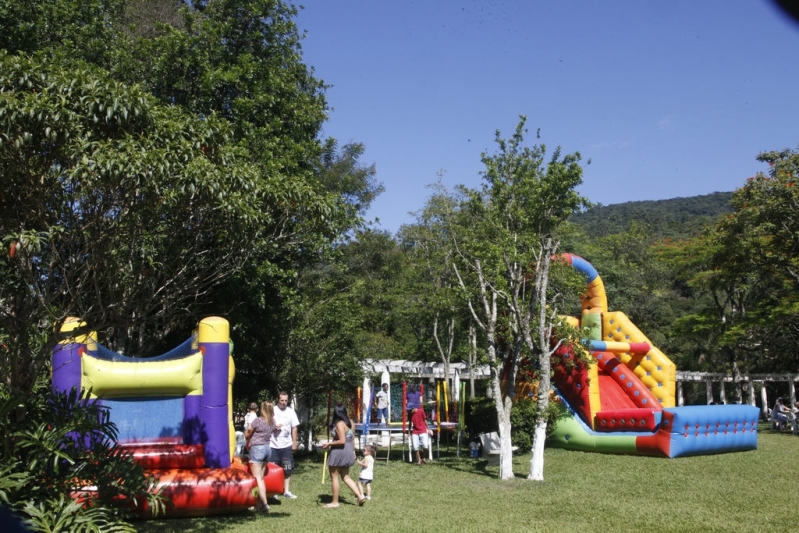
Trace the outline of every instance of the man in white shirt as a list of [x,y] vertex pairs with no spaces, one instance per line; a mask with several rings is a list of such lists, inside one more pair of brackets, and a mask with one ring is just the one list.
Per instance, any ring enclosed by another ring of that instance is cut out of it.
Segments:
[[288,393],[282,390],[278,396],[277,407],[274,411],[274,423],[281,429],[272,435],[270,443],[271,451],[270,461],[282,466],[284,470],[284,490],[283,497],[291,499],[297,498],[290,491],[290,480],[294,465],[293,451],[297,450],[299,421],[294,409],[288,406]]
[[389,387],[388,383],[383,383],[381,390],[376,393],[375,397],[377,412],[377,417],[379,422],[384,425],[389,422]]

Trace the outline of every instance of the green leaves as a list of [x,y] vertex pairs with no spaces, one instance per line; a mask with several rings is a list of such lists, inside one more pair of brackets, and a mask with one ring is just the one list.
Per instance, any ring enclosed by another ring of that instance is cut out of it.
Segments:
[[[90,400],[88,394],[79,394],[74,390],[69,394],[51,394],[46,384],[32,394],[24,397],[10,394],[6,388],[0,389],[0,433],[3,445],[0,451],[0,501],[25,518],[28,526],[37,531],[88,531],[136,531],[126,520],[131,509],[124,504],[136,498],[145,500],[157,509],[163,509],[163,499],[152,492],[152,482],[131,458],[113,445],[117,429],[109,420],[107,410]],[[76,498],[81,493],[85,498]]]
[[799,324],[795,312],[799,299],[796,295],[799,288],[799,219],[796,214],[799,203],[799,192],[795,189],[799,176],[799,154],[791,150],[760,153],[759,160],[769,165],[768,173],[759,173],[747,180],[744,186],[734,192],[731,202],[735,211],[720,217],[716,225],[705,233],[697,242],[683,244],[680,263],[686,271],[692,272],[689,283],[698,306],[696,311],[682,318],[678,323],[680,330],[692,335],[702,350],[700,362],[715,371],[723,370],[772,372],[793,370],[799,362],[795,354],[799,346]]
[[[0,295],[11,308],[26,313],[26,324],[55,324],[67,314],[78,314],[98,328],[127,323],[134,315],[142,325],[150,321],[166,322],[231,273],[252,253],[252,244],[264,237],[263,222],[269,219],[261,178],[244,148],[232,143],[229,124],[213,115],[198,119],[173,106],[164,108],[139,88],[123,85],[93,67],[65,68],[36,59],[0,53],[0,170],[4,177],[4,191],[0,199],[0,227],[4,241],[20,242],[19,254],[0,272],[4,280]],[[46,344],[39,354],[24,353],[30,347],[28,326],[20,328],[12,313],[0,315],[0,328],[16,337],[12,361],[34,361],[34,366],[18,365],[6,369],[15,386],[30,386],[36,375],[21,372],[24,367],[33,371],[49,357]]]

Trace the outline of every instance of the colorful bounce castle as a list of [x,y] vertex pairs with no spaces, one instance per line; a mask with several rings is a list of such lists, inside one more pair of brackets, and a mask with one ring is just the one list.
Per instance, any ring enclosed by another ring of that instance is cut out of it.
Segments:
[[[256,504],[257,481],[250,474],[247,466],[234,456],[235,440],[232,412],[232,385],[235,369],[230,347],[228,322],[222,318],[212,317],[202,320],[190,339],[165,354],[150,358],[126,357],[98,344],[95,332],[81,332],[87,326],[78,319],[69,320],[61,329],[63,340],[54,348],[52,385],[55,391],[69,392],[73,388],[91,390],[91,397],[110,410],[110,419],[118,427],[118,444],[124,448],[157,479],[157,488],[172,501],[166,508],[166,516],[193,516],[240,511]],[[270,463],[265,480],[268,495],[283,493],[283,469]]]
[[[604,285],[596,270],[589,262],[575,255],[564,254],[564,259],[587,278],[588,286],[583,298],[581,317],[567,317],[572,326],[587,328],[590,332],[583,342],[596,364],[556,365],[554,379],[558,392],[570,415],[559,421],[550,441],[551,445],[575,450],[675,457],[757,449],[758,408],[750,405],[718,405],[675,407],[676,367],[622,312],[608,310]],[[565,361],[573,356],[567,348],[557,352]]]

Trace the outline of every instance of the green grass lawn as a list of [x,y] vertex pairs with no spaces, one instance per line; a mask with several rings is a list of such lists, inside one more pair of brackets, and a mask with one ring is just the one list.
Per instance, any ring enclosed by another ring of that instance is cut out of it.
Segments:
[[320,506],[330,500],[329,478],[321,485],[322,455],[301,459],[292,479],[292,491],[300,497],[295,500],[283,500],[273,505],[270,515],[245,514],[189,519],[158,520],[136,523],[142,532],[163,533],[177,531],[253,533],[266,531],[349,532],[367,531],[394,532],[558,532],[571,531],[608,533],[625,531],[672,532],[748,531],[781,532],[799,531],[799,437],[771,431],[761,424],[757,451],[673,459],[610,455],[548,449],[545,456],[545,482],[526,481],[530,452],[515,456],[516,480],[498,481],[498,467],[488,467],[484,461],[442,452],[440,459],[421,467],[401,461],[398,450],[388,465],[382,460],[376,465],[372,500],[360,509],[350,491],[343,487],[341,508],[325,509]]

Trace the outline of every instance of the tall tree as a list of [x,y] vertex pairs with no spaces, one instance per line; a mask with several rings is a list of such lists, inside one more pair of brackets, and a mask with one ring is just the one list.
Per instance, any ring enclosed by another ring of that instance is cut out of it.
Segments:
[[[234,325],[238,366],[243,371],[236,384],[237,397],[257,397],[267,391],[273,394],[280,390],[312,392],[329,384],[345,361],[358,360],[363,350],[352,349],[363,330],[357,279],[359,275],[377,278],[381,284],[386,280],[386,263],[393,264],[398,254],[395,243],[387,236],[366,230],[365,212],[374,198],[382,192],[382,185],[376,181],[376,168],[361,162],[364,146],[360,144],[347,144],[340,148],[334,139],[328,139],[313,169],[319,184],[335,202],[326,221],[337,238],[328,240],[306,238],[297,242],[295,247],[276,248],[274,252],[259,255],[218,289],[209,312],[224,313]],[[318,373],[320,367],[331,370],[332,374]],[[374,295],[383,295],[381,288],[373,287]],[[329,364],[319,364],[320,358],[331,358]],[[351,313],[344,310],[349,303],[355,306]],[[338,361],[331,360],[339,355],[346,355]],[[385,314],[385,309],[381,309],[374,314]],[[350,371],[357,374],[358,364]]]
[[[55,340],[49,333],[68,315],[79,315],[95,328],[120,328],[130,338],[143,340],[155,330],[170,331],[176,317],[204,299],[210,288],[238,269],[252,254],[252,243],[261,239],[262,198],[253,192],[258,176],[247,163],[246,151],[229,143],[227,124],[211,116],[200,120],[174,107],[161,107],[138,88],[125,86],[92,69],[67,69],[0,52],[0,170],[4,177],[4,189],[0,199],[0,233],[9,252],[0,263],[2,271],[0,329],[13,340],[9,379],[15,388],[30,389]],[[37,330],[48,339],[41,345],[32,336]],[[128,326],[138,324],[134,336]]]
[[[549,284],[552,258],[559,248],[554,231],[572,214],[588,204],[574,189],[583,181],[579,153],[563,156],[557,148],[547,162],[545,145],[525,146],[526,118],[522,116],[512,137],[506,140],[496,131],[497,153],[482,155],[484,185],[481,191],[463,189],[468,199],[462,209],[464,219],[456,235],[460,269],[469,273],[459,277],[460,285],[469,295],[477,294],[470,306],[475,321],[485,333],[488,359],[491,365],[491,388],[496,407],[501,446],[500,475],[502,479],[513,479],[511,443],[511,408],[513,404],[513,387],[522,357],[526,352],[537,362],[539,380],[535,434],[528,479],[543,480],[543,457],[550,387],[550,358],[567,337],[564,330],[553,345],[553,335],[559,322],[558,313],[564,295]],[[500,382],[503,378],[508,381],[507,394],[503,396]],[[506,336],[504,340],[498,338],[500,319]]]
[[[455,250],[447,225],[456,207],[456,198],[449,194],[440,179],[437,183],[431,186],[433,193],[428,199],[424,208],[416,214],[416,224],[403,226],[397,235],[408,251],[417,278],[416,304],[416,316],[431,327],[426,329],[427,343],[437,355],[444,367],[444,373],[449,381],[452,360],[460,350],[461,346],[466,347],[468,317],[464,301],[458,293],[458,283],[452,266]],[[454,393],[452,382],[446,389],[450,395]],[[453,399],[449,397],[444,400],[448,402]]]
[[[769,173],[759,173],[748,179],[744,186],[734,192],[732,199],[734,212],[721,218],[696,244],[683,250],[682,263],[692,273],[690,283],[700,297],[707,295],[707,308],[681,318],[679,324],[689,333],[704,339],[704,365],[714,370],[732,372],[737,385],[741,383],[741,373],[755,371],[790,371],[796,367],[799,347],[799,323],[797,319],[799,280],[799,217],[795,214],[799,204],[799,153],[791,150],[760,153],[758,160],[769,164]],[[740,396],[741,386],[736,385],[736,394]]]
[[[162,105],[156,107],[190,120],[195,131],[169,131],[197,151],[179,162],[201,173],[196,154],[219,165],[189,191],[211,208],[229,201],[225,196],[241,167],[249,180],[231,190],[248,209],[236,225],[221,221],[215,230],[207,231],[193,219],[202,209],[169,221],[169,231],[189,242],[201,236],[206,246],[218,237],[222,245],[204,257],[223,255],[217,263],[224,276],[174,280],[186,294],[195,293],[194,305],[188,306],[173,298],[170,305],[184,315],[182,332],[196,322],[198,313],[215,313],[255,307],[269,311],[251,317],[250,323],[267,330],[269,344],[237,343],[237,355],[254,358],[284,351],[286,337],[280,324],[290,316],[298,270],[319,260],[343,236],[363,224],[363,211],[382,188],[374,182],[374,168],[353,166],[364,149],[355,143],[343,147],[340,158],[335,140],[321,143],[317,136],[326,117],[325,86],[302,61],[299,34],[293,20],[298,8],[279,0],[164,2],[154,11],[150,0],[31,0],[22,4],[0,0],[0,45],[15,54],[35,54],[66,69],[125,87],[137,86],[142,99],[149,91]],[[156,317],[162,308],[158,303],[129,315],[125,326],[121,312],[114,316],[117,329],[103,339],[130,337],[120,349],[145,355],[156,350],[153,333],[168,334],[169,328]],[[149,151],[151,158],[137,162],[142,187],[158,188],[160,175],[182,172],[173,160],[184,155],[170,144]],[[132,108],[109,92],[90,96],[90,103],[108,115],[88,110],[98,122],[92,140],[115,134],[106,123]],[[124,117],[127,122],[138,121],[136,134],[147,136],[151,125],[136,114]],[[12,128],[23,128],[24,114],[7,114]],[[114,191],[117,184],[100,176],[98,190]],[[19,232],[5,225],[2,236],[20,243]],[[108,279],[127,279],[109,268],[103,270]],[[223,287],[207,292],[228,276],[237,276]],[[153,293],[167,302],[170,291]],[[23,168],[28,163],[23,157],[12,163]],[[103,68],[108,75],[87,67],[87,63]],[[59,130],[44,123],[48,135]],[[148,248],[140,253],[159,259]],[[98,147],[84,145],[90,156]],[[211,224],[212,218],[204,215],[201,222]],[[50,143],[60,148],[63,137]],[[243,267],[248,277],[235,274]],[[114,171],[127,172],[124,165]],[[146,106],[157,105],[147,98]],[[104,328],[105,322],[90,325]]]
[[292,327],[312,304],[305,300],[303,278],[319,264],[329,264],[338,245],[364,225],[363,212],[383,188],[374,180],[375,168],[359,162],[365,147],[354,142],[340,147],[332,138],[321,143],[318,134],[326,115],[325,86],[302,61],[301,37],[294,22],[298,8],[280,0],[212,0],[190,2],[179,25],[164,26],[151,37],[129,37],[131,53],[122,55],[112,69],[117,77],[141,84],[162,101],[180,105],[203,117],[214,112],[231,122],[233,136],[244,145],[261,178],[257,191],[264,196],[263,240],[254,244],[253,257],[242,272],[218,290],[211,313],[223,310],[237,325],[234,330],[242,373],[239,383],[246,389],[260,386],[273,391],[278,380],[281,388],[294,389],[301,381],[286,382],[289,359],[294,356],[289,349]]

